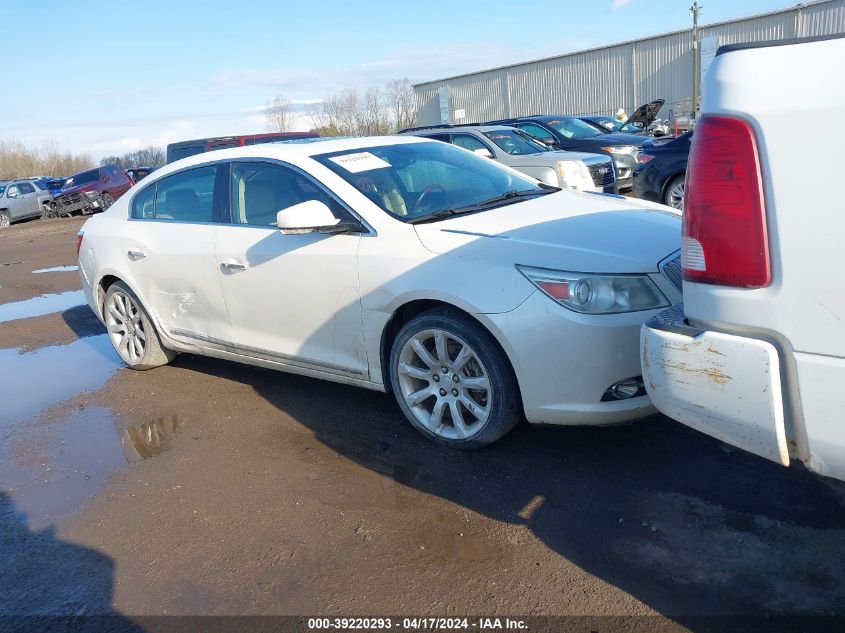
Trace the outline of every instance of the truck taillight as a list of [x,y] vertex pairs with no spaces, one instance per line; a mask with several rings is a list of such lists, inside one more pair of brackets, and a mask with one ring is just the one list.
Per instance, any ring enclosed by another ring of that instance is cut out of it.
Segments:
[[705,115],[696,126],[686,179],[683,219],[682,264],[684,279],[688,281],[738,287],[757,288],[767,286],[771,281],[768,242],[760,163],[753,131],[747,122],[736,119]]
[[77,256],[78,258],[81,248],[81,247],[83,240],[84,235],[81,231],[77,234],[76,239],[76,248]]

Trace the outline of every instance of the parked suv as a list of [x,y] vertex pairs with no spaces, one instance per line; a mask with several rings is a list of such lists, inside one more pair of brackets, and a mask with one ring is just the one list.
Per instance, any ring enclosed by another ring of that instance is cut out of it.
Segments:
[[113,165],[107,165],[77,173],[70,177],[66,182],[60,194],[47,205],[49,217],[58,217],[64,215],[71,215],[77,212],[88,214],[106,209],[123,194],[130,189],[133,183],[124,171]]
[[309,138],[318,138],[319,134],[315,132],[285,132],[281,133],[272,133],[248,135],[240,135],[191,140],[172,143],[167,146],[167,163],[208,151],[282,141]]
[[489,122],[490,125],[509,125],[517,128],[538,139],[553,149],[602,153],[612,157],[616,170],[617,185],[620,190],[629,190],[632,186],[632,174],[637,164],[636,159],[645,137],[631,134],[604,133],[575,116],[532,116]]
[[547,184],[577,190],[616,193],[616,181],[613,163],[609,157],[599,154],[555,151],[523,132],[508,126],[459,126],[442,125],[404,130],[399,134],[408,134],[448,142],[486,157],[494,159]]
[[46,204],[51,200],[50,192],[37,188],[31,180],[23,179],[4,182],[0,182],[0,228],[9,226],[12,222],[42,216]]

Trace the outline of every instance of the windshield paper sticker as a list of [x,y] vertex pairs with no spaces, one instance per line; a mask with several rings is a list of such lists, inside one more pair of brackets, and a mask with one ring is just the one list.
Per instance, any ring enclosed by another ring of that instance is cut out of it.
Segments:
[[368,152],[361,152],[359,153],[349,154],[330,158],[329,160],[342,167],[350,173],[358,173],[366,171],[392,167],[389,163],[374,155]]

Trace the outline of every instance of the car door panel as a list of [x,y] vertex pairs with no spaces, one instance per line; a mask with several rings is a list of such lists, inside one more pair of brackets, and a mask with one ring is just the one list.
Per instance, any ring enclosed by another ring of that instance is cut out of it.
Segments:
[[215,220],[214,205],[215,167],[206,166],[175,173],[145,188],[132,200],[132,229],[122,241],[126,263],[143,295],[140,299],[152,309],[166,332],[175,338],[193,343],[215,341],[231,341],[232,333],[221,290],[215,259],[215,250],[219,227]]
[[364,375],[367,367],[364,348],[356,258],[360,237],[356,235],[328,235],[318,234],[284,235],[278,229],[246,226],[223,226],[218,237],[217,258],[221,283],[236,345],[248,353],[275,356],[282,362],[310,365],[327,371]]
[[359,234],[284,234],[275,227],[276,211],[309,200],[318,200],[327,204],[335,215],[346,221],[348,212],[317,183],[298,169],[273,163],[233,162],[231,170],[230,225],[221,227],[217,243],[217,262],[220,279],[236,345],[249,354],[270,356],[281,362],[303,365],[330,372],[366,377],[367,362],[363,336],[357,266],[357,251],[361,238]]

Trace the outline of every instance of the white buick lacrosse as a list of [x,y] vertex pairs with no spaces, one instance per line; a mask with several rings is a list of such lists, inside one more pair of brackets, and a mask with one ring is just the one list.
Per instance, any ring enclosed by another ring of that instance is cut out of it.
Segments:
[[670,208],[619,197],[557,190],[502,165],[446,143],[406,137],[378,137],[270,144],[210,152],[181,160],[153,173],[105,212],[89,219],[78,236],[79,269],[89,305],[103,322],[118,354],[129,367],[142,370],[166,364],[180,352],[206,355],[394,393],[404,416],[427,438],[460,449],[482,447],[500,438],[522,419],[538,424],[603,425],[635,419],[654,412],[642,384],[638,346],[640,325],[658,310],[681,301],[678,255],[681,217]]

